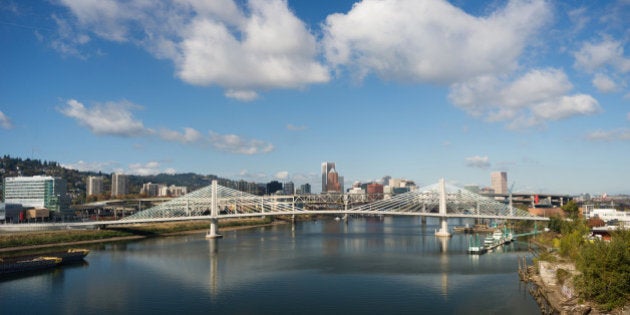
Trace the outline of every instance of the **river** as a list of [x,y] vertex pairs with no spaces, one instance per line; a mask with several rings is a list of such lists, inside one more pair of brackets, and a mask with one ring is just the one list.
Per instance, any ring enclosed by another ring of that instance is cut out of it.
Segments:
[[439,239],[433,235],[438,223],[430,219],[424,226],[417,217],[372,217],[368,218],[351,218],[348,224],[342,221],[322,220],[223,232],[224,238],[209,241],[201,234],[156,238],[120,243],[94,245],[86,259],[87,263],[0,280],[0,309],[3,314],[200,314],[524,314],[540,314],[539,308],[517,276],[518,258],[527,254],[527,242],[516,242],[480,256],[467,255],[468,235],[455,233],[451,239]]

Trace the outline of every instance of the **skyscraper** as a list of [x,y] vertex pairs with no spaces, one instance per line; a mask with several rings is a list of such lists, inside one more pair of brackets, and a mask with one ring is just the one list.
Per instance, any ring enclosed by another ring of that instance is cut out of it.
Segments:
[[111,185],[111,196],[113,197],[125,195],[128,193],[127,182],[127,176],[123,174],[115,173],[112,174]]
[[300,186],[300,193],[303,194],[311,194],[311,185],[308,183],[306,183]]
[[87,180],[86,195],[88,196],[101,194],[103,191],[103,177],[101,176],[89,176]]
[[322,188],[321,192],[325,193],[327,192],[328,174],[331,170],[335,168],[335,163],[333,162],[324,162],[323,161],[321,170],[322,182]]
[[328,193],[337,192],[337,193],[341,192],[341,187],[339,181],[339,177],[337,172],[334,167],[329,171],[327,178],[327,182],[326,191]]
[[492,172],[491,175],[491,185],[494,190],[495,194],[500,194],[505,195],[508,193],[507,188],[507,173],[505,172]]
[[284,195],[293,195],[295,192],[294,183],[291,181],[284,183]]

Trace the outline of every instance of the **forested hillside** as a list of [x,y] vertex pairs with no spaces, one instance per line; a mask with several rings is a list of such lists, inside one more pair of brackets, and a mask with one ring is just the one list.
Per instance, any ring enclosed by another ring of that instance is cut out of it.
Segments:
[[[0,185],[2,185],[4,177],[44,175],[64,178],[67,182],[67,190],[73,199],[73,203],[81,203],[85,201],[86,182],[87,176],[105,176],[104,185],[106,190],[110,189],[111,173],[91,172],[80,171],[63,167],[58,162],[35,159],[28,159],[17,158],[6,155],[0,159]],[[168,185],[185,186],[189,192],[211,184],[212,180],[218,179],[220,184],[236,188],[238,183],[231,180],[220,178],[214,175],[201,175],[193,173],[184,173],[182,174],[161,174],[144,176],[136,175],[129,175],[129,189],[130,197],[134,197],[139,194],[143,184],[149,182]],[[100,198],[107,198],[107,194],[103,194]],[[2,189],[0,189],[0,195],[3,201]]]

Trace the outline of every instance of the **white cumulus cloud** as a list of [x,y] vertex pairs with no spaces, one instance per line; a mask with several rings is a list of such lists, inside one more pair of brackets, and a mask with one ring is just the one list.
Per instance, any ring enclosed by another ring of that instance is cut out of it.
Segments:
[[140,163],[136,163],[130,164],[128,168],[128,172],[129,174],[140,175],[153,175],[161,173],[163,173],[164,172],[160,170],[160,163],[155,161],[151,161],[144,164]]
[[115,102],[109,102],[102,104],[96,104],[91,107],[87,107],[77,100],[71,99],[66,102],[66,106],[57,109],[64,115],[73,118],[80,124],[86,127],[95,134],[100,135],[112,135],[128,137],[141,135],[147,132],[142,122],[134,118],[130,110],[140,107],[126,100]]
[[0,112],[0,127],[2,127],[4,129],[9,129],[13,128],[13,125],[10,118],[7,116],[1,111]]
[[234,99],[245,102],[252,101],[258,98],[259,96],[257,92],[249,90],[238,90],[230,89],[225,92],[226,97]]
[[466,160],[466,165],[469,167],[479,168],[484,169],[488,169],[491,165],[491,164],[488,157],[486,156],[471,156],[473,157],[468,157],[464,160]]
[[225,96],[248,102],[258,97],[258,90],[277,88],[300,88],[309,84],[329,82],[330,78],[328,69],[318,61],[318,48],[316,39],[303,22],[294,15],[289,8],[286,0],[250,0],[244,3],[231,0],[200,1],[196,0],[162,1],[131,0],[127,1],[105,0],[100,1],[62,0],[61,4],[70,9],[77,31],[88,32],[107,40],[119,42],[132,42],[144,48],[157,58],[170,60],[175,64],[177,76],[187,83],[203,86],[220,86],[226,89]]
[[210,130],[208,140],[213,147],[218,150],[231,153],[249,155],[273,152],[274,146],[270,143],[255,139],[249,139],[233,134],[220,134]]
[[605,38],[598,42],[585,42],[579,50],[574,53],[576,67],[592,72],[605,67],[611,67],[614,71],[622,73],[630,72],[630,58],[624,56],[624,52],[623,43],[620,42],[611,38]]
[[385,79],[422,82],[451,83],[489,74],[500,74],[512,71],[518,66],[517,60],[525,48],[552,16],[549,3],[541,0],[527,1],[514,0],[485,17],[473,16],[443,0],[386,0],[382,1],[363,1],[354,4],[350,13],[329,15],[325,22],[323,43],[327,60],[334,66],[345,66],[360,78],[372,72]]
[[281,180],[285,180],[289,178],[289,172],[287,171],[278,171],[274,176],[276,179]]
[[110,173],[113,169],[118,164],[114,162],[88,162],[81,160],[74,163],[62,164],[63,167],[80,171],[85,172],[91,171],[92,172],[99,172]]
[[184,128],[184,132],[179,132],[174,130],[166,129],[160,129],[158,132],[159,137],[163,139],[163,140],[179,142],[184,143],[191,143],[196,142],[202,139],[202,134],[198,131],[192,128]]
[[[184,127],[182,132],[166,128],[155,129],[145,128],[142,122],[134,118],[131,109],[141,107],[128,101],[100,103],[88,108],[77,100],[71,99],[66,102],[65,106],[57,109],[64,115],[73,118],[81,125],[85,126],[93,133],[97,135],[107,135],[129,137],[155,137],[167,141],[189,144],[195,143],[201,145],[211,144],[217,150],[231,153],[251,155],[271,152],[274,148],[273,144],[254,139],[247,139],[235,134],[220,134],[212,131],[206,136],[194,128]],[[4,114],[0,111],[0,123]]]
[[618,90],[618,84],[614,81],[608,76],[604,74],[600,73],[596,73],[592,81],[593,85],[601,92],[606,93],[613,92]]
[[483,116],[487,121],[496,122],[506,122],[508,128],[516,129],[542,125],[549,121],[559,120],[578,115],[591,115],[601,111],[599,104],[591,95],[577,94],[569,95],[573,87],[563,70],[552,68],[546,69],[533,69],[511,81],[506,78],[500,78],[492,76],[479,77],[464,83],[453,84],[449,96],[450,100],[457,106],[476,116]]

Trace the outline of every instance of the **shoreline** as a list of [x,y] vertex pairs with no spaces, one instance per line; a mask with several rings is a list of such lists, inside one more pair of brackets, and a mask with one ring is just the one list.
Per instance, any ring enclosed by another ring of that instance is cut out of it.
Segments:
[[[601,310],[595,302],[581,299],[578,294],[574,286],[572,278],[578,273],[574,262],[572,261],[555,256],[556,260],[552,261],[542,260],[535,261],[529,266],[523,256],[522,262],[519,258],[518,274],[520,279],[526,284],[529,293],[539,306],[542,314],[584,314],[601,315],[605,314],[612,315],[630,315],[630,304],[608,311]],[[551,253],[551,248],[540,242],[534,243],[546,252]],[[566,278],[558,276],[558,271],[562,271],[567,274]],[[535,253],[534,256],[539,257],[541,253]]]
[[[153,235],[134,235],[115,237],[78,241],[31,245],[10,247],[0,248],[0,253],[12,253],[49,248],[83,245],[125,241],[136,240],[160,237],[167,237],[171,236],[208,233],[208,229],[196,229],[192,230],[187,230],[172,232],[160,233]],[[219,231],[231,231],[270,226],[284,224],[288,223],[284,221],[272,221],[274,222],[249,225],[237,225],[221,227]]]
[[588,302],[580,302],[580,300],[575,294],[572,285],[568,284],[559,284],[556,275],[556,270],[562,268],[572,268],[571,263],[552,263],[540,261],[531,265],[523,264],[519,263],[519,276],[521,280],[526,283],[529,293],[539,306],[542,314],[611,314],[609,313],[601,313]]

